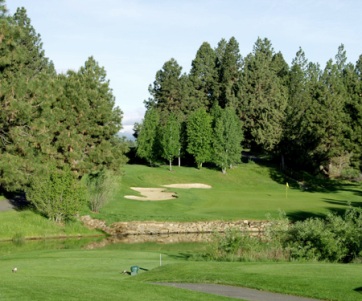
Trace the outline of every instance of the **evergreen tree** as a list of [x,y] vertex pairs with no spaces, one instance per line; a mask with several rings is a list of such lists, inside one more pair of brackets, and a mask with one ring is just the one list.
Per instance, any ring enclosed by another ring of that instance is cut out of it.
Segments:
[[240,86],[241,70],[241,56],[239,52],[239,44],[233,36],[227,43],[219,64],[218,68],[219,76],[219,104],[223,109],[227,106],[231,106],[237,108],[239,102],[238,98]]
[[163,65],[162,69],[157,72],[155,80],[152,86],[150,84],[149,91],[152,97],[149,101],[146,102],[146,107],[147,109],[153,106],[158,108],[161,111],[174,112],[181,111],[182,107],[182,102],[183,98],[181,80],[180,82],[182,68],[183,67],[179,66],[176,60],[172,58]]
[[330,173],[331,163],[332,165],[331,159],[342,156],[348,152],[346,137],[346,126],[348,123],[347,115],[345,113],[345,101],[347,97],[346,91],[342,79],[342,75],[337,64],[333,64],[332,60],[328,61],[321,78],[322,83],[324,88],[322,96],[319,100],[318,106],[319,110],[315,110],[316,118],[314,135],[318,136],[319,142],[316,151],[319,158],[322,159],[321,164],[325,163]]
[[243,124],[246,145],[252,148],[258,148],[262,150],[270,152],[275,150],[281,139],[283,131],[283,125],[285,118],[285,110],[287,102],[287,93],[285,89],[273,68],[273,49],[269,40],[266,39],[262,40],[258,38],[252,53],[247,56],[244,61],[243,76],[243,88],[241,102],[239,110]]
[[193,155],[198,168],[202,168],[203,163],[208,162],[211,158],[211,149],[212,129],[211,124],[212,120],[210,115],[206,111],[204,108],[200,108],[189,115],[187,122],[187,150],[189,154]]
[[30,177],[34,174],[41,173],[44,168],[44,161],[39,155],[42,151],[42,140],[45,131],[49,128],[48,121],[53,94],[54,69],[44,54],[39,36],[31,25],[29,19],[26,15],[26,11],[22,8],[17,10],[13,18],[4,18],[2,23],[3,29],[3,41],[0,48],[1,53],[0,74],[1,85],[0,92],[0,134],[2,143],[0,145],[0,185],[9,190],[15,190],[20,189],[29,184]]
[[120,151],[121,149],[121,142],[116,136],[121,128],[122,111],[117,107],[114,107],[115,100],[109,85],[104,68],[99,66],[92,56],[91,56],[77,72],[69,71],[66,76],[58,76],[63,88],[60,97],[54,105],[54,110],[57,110],[58,122],[58,128],[53,132],[54,136],[53,141],[54,145],[58,152],[58,165],[69,165],[73,171],[80,177],[89,172],[97,172],[105,168],[117,170],[125,159]]
[[302,167],[307,168],[312,165],[309,155],[310,147],[312,143],[313,139],[308,135],[308,131],[306,127],[310,127],[305,116],[312,105],[312,99],[311,94],[308,89],[308,63],[304,51],[300,48],[292,62],[289,78],[289,94],[288,103],[286,109],[286,116],[284,128],[283,138],[280,144],[280,149],[282,156],[282,162],[284,168],[284,158],[286,159],[289,166],[292,167]]
[[349,127],[351,132],[352,152],[353,155],[352,160],[353,165],[358,168],[362,171],[362,147],[361,149],[362,141],[362,55],[360,55],[354,67],[349,64],[349,68],[346,68],[346,73],[345,77],[348,94],[350,96],[346,105],[346,111],[349,117]]
[[239,119],[236,114],[235,109],[228,107],[221,111],[221,116],[215,120],[214,132],[212,141],[213,143],[213,161],[216,165],[220,167],[223,173],[226,173],[226,169],[229,167],[231,168],[233,164],[240,162],[241,154],[241,149],[242,133]]
[[217,87],[216,83],[217,79],[216,60],[216,56],[215,51],[211,48],[210,43],[204,42],[199,49],[196,54],[196,56],[191,65],[192,65],[189,76],[192,88],[190,103],[188,105],[188,111],[194,110],[203,107],[207,109],[211,108],[211,107],[215,100],[215,90]]

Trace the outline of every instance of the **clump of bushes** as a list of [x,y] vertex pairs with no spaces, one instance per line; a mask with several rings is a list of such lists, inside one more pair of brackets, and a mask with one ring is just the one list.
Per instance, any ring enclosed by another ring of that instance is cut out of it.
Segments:
[[311,218],[304,221],[297,222],[290,227],[283,243],[283,247],[289,251],[291,259],[297,259],[323,261],[338,262],[350,262],[362,255],[362,210],[357,208],[348,208],[342,217],[336,214],[328,214],[326,219]]
[[203,258],[209,260],[232,261],[291,261],[295,260],[310,261],[322,261],[347,263],[356,260],[362,256],[362,210],[357,208],[350,207],[345,211],[344,215],[340,216],[336,214],[328,214],[325,219],[317,218],[312,218],[292,224],[285,216],[273,222],[263,236],[250,236],[250,233],[242,232],[236,229],[230,229],[223,234],[216,234],[213,246],[209,251],[203,254]]

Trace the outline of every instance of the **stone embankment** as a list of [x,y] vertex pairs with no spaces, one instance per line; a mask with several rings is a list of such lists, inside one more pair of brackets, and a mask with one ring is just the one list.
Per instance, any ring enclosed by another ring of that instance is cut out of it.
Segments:
[[158,235],[181,234],[203,233],[224,232],[228,229],[233,228],[253,234],[257,235],[263,233],[270,224],[268,221],[253,221],[245,220],[228,222],[222,221],[183,222],[162,222],[148,221],[142,222],[138,221],[126,222],[117,222],[107,226],[104,221],[93,219],[89,216],[84,216],[80,218],[87,227],[101,230],[106,233],[113,236],[144,235]]

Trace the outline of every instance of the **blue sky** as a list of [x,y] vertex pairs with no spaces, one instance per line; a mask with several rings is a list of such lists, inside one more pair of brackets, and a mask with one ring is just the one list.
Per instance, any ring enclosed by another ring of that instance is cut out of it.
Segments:
[[59,72],[64,72],[69,69],[77,70],[82,66],[89,56],[93,56],[105,69],[118,105],[124,113],[123,123],[124,131],[131,134],[134,122],[140,122],[145,112],[143,101],[149,97],[148,87],[154,80],[156,72],[161,69],[164,63],[171,58],[175,58],[182,67],[184,72],[188,72],[198,49],[205,40],[215,47],[222,38],[228,39],[234,36],[239,43],[241,56],[245,56],[250,53],[258,37],[270,39],[275,51],[281,51],[289,65],[299,48],[303,49],[309,61],[320,63],[323,68],[326,61],[334,57],[340,44],[344,43],[349,62],[355,63],[362,51],[362,1],[358,0],[247,0],[66,0],[6,0],[8,10],[12,14],[21,6],[25,7],[35,29],[41,36],[46,56],[50,58]]

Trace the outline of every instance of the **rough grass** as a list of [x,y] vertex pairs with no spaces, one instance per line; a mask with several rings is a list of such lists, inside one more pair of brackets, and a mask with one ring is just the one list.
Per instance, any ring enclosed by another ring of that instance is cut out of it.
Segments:
[[[266,219],[269,214],[276,216],[279,210],[285,211],[288,217],[293,220],[302,219],[313,216],[323,216],[329,211],[343,211],[350,202],[354,206],[362,206],[362,184],[332,182],[324,180],[314,180],[309,177],[303,186],[292,178],[285,177],[274,168],[253,163],[239,165],[225,175],[217,170],[204,168],[200,170],[188,167],[174,167],[172,172],[168,171],[167,166],[155,167],[150,167],[138,165],[125,165],[124,170],[124,175],[119,181],[119,189],[112,200],[95,217],[105,220],[109,223],[118,221],[145,220],[187,221],[208,220]],[[143,202],[125,199],[125,195],[138,194],[129,187],[159,187],[163,185],[177,183],[202,183],[211,185],[212,189],[166,189],[177,193],[178,199],[156,202]],[[289,185],[289,189],[286,188],[286,181]]]
[[0,240],[8,240],[10,239],[19,241],[25,238],[38,238],[66,236],[77,236],[96,235],[100,233],[86,228],[78,222],[71,223],[66,225],[57,224],[30,210],[24,210],[20,211],[10,210],[11,211],[0,212]]

